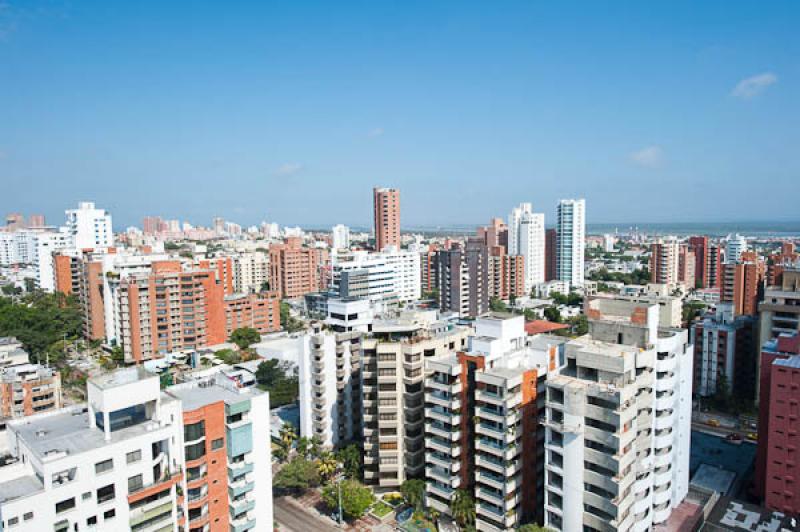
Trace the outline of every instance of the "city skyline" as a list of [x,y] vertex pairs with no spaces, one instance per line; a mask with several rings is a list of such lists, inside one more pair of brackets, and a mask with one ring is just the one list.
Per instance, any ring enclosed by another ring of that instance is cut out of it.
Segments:
[[794,184],[800,165],[792,146],[798,144],[796,87],[798,46],[789,21],[796,20],[797,5],[785,2],[756,5],[672,3],[667,7],[634,5],[612,10],[590,4],[565,7],[511,3],[497,10],[478,3],[447,3],[424,7],[344,4],[327,14],[306,4],[249,6],[220,18],[208,4],[196,4],[190,14],[175,6],[126,5],[107,10],[97,3],[20,5],[9,1],[0,12],[0,71],[8,73],[0,89],[0,98],[15,105],[4,108],[0,142],[0,179],[13,185],[0,200],[0,211],[39,212],[57,220],[64,205],[89,198],[113,212],[121,227],[140,223],[142,216],[159,213],[201,224],[216,214],[248,225],[264,219],[307,226],[369,225],[369,189],[378,185],[404,190],[404,225],[469,224],[505,213],[510,206],[529,200],[552,221],[559,198],[586,197],[588,223],[640,223],[679,220],[713,222],[796,218],[790,196],[771,193]]

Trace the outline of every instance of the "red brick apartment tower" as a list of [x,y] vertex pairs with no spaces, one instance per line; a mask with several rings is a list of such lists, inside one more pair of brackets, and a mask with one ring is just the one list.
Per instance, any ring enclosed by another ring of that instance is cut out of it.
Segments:
[[540,428],[540,418],[537,404],[539,377],[536,368],[523,372],[521,385],[522,401],[519,407],[522,418],[523,437],[522,442],[522,515],[540,521],[543,517],[538,510],[543,507],[543,494],[538,485],[539,472],[538,453],[538,439]]
[[187,491],[184,497],[188,515],[188,523],[183,527],[187,530],[209,530],[209,532],[221,532],[229,530],[228,477],[226,447],[226,418],[225,403],[221,400],[200,407],[194,410],[187,410],[183,412]]
[[689,238],[689,249],[694,253],[695,265],[695,274],[696,286],[699,288],[709,288],[709,240],[707,236],[694,236]]
[[247,327],[255,329],[261,334],[280,331],[280,301],[277,292],[263,292],[255,294],[232,296],[227,296],[224,301],[225,317],[225,327],[226,337],[229,338],[232,332],[238,328]]
[[373,193],[374,215],[375,249],[379,251],[383,249],[387,246],[396,246],[399,250],[401,241],[400,238],[400,196],[399,189],[383,188],[374,188]]
[[67,296],[72,295],[77,295],[79,290],[78,269],[78,259],[69,255],[59,254],[54,254],[55,291],[60,292]]
[[723,265],[723,280],[720,301],[733,303],[734,309],[734,315],[756,315],[758,310],[758,303],[763,295],[764,282],[766,275],[766,264],[753,252],[743,252],[740,261],[734,264],[730,263]]
[[557,256],[556,252],[557,248],[557,233],[556,229],[547,229],[545,232],[545,281],[556,280],[556,270]]
[[771,510],[792,514],[800,513],[800,464],[797,459],[800,447],[800,337],[796,334],[792,336],[782,336],[766,344],[761,357],[758,445],[754,483],[755,494],[762,498],[764,505]]
[[45,219],[44,215],[38,214],[32,214],[29,218],[28,227],[35,228],[40,228],[45,227]]
[[270,286],[272,290],[277,291],[281,299],[289,299],[298,298],[308,293],[319,291],[319,271],[317,261],[318,256],[315,250],[302,247],[302,240],[298,237],[291,237],[286,239],[284,244],[272,244],[269,249],[270,259]]

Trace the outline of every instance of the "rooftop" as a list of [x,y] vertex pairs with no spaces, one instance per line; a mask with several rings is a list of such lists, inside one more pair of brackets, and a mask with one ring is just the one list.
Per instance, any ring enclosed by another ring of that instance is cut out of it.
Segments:
[[703,463],[698,468],[691,480],[691,484],[717,492],[723,495],[728,495],[736,477],[736,473],[715,465]]
[[42,483],[36,475],[23,475],[4,482],[0,482],[0,503],[4,503],[10,501],[28,496],[41,491],[45,488]]
[[231,405],[247,400],[263,392],[249,388],[241,389],[240,393],[231,390],[219,385],[202,385],[207,383],[200,381],[186,383],[169,388],[165,393],[182,401],[183,411],[189,411],[196,410],[205,406],[222,401],[226,404]]
[[154,378],[155,374],[147,371],[143,366],[136,366],[118,370],[91,378],[92,383],[102,389],[109,389],[143,380],[150,378]]
[[556,323],[544,320],[533,320],[525,323],[525,330],[528,335],[534,335],[547,333],[568,328],[568,325],[564,324]]
[[774,512],[762,507],[738,501],[728,498],[721,498],[706,520],[703,529],[710,532],[738,532],[742,531],[759,532],[788,532],[797,530],[797,520],[780,512]]

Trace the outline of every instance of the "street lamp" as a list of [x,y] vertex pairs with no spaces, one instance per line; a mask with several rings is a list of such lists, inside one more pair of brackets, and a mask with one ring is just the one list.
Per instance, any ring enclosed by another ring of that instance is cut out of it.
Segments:
[[337,488],[338,494],[338,524],[340,528],[343,528],[344,523],[343,519],[342,500],[341,486],[341,482],[344,477],[343,472],[339,471],[336,475]]

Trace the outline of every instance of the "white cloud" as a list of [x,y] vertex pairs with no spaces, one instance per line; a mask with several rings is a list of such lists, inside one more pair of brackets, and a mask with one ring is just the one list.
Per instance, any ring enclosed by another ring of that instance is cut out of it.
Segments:
[[284,163],[275,171],[276,175],[283,176],[287,176],[294,175],[298,173],[303,169],[303,165],[296,163]]
[[742,99],[750,99],[760,94],[770,86],[778,82],[778,77],[774,74],[770,72],[764,73],[749,77],[742,80],[735,86],[731,93],[735,97]]
[[384,132],[384,128],[378,127],[373,129],[368,132],[368,136],[371,138],[382,136]]
[[629,159],[634,163],[640,166],[650,168],[655,168],[661,165],[663,161],[663,150],[658,146],[652,145],[654,146],[648,146],[629,154]]

